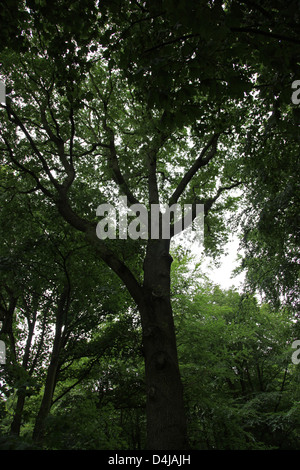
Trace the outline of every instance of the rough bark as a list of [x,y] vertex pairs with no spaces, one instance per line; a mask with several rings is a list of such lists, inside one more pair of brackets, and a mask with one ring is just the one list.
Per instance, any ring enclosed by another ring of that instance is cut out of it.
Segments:
[[147,252],[144,264],[144,305],[140,308],[143,334],[143,349],[145,360],[145,370],[147,393],[147,448],[151,450],[178,450],[187,448],[187,437],[183,393],[178,362],[175,332],[170,296],[170,270],[172,259],[169,253],[169,240],[149,240]]

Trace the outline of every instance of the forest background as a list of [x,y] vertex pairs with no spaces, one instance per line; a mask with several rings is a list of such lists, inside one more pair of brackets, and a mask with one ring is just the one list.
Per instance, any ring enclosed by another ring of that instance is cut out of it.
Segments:
[[[300,78],[300,10],[299,1],[176,1],[172,0],[80,1],[8,0],[1,3],[0,76],[6,87],[6,98],[0,108],[0,220],[0,306],[1,344],[5,345],[6,360],[0,367],[0,449],[69,450],[185,450],[299,450],[300,435],[299,380],[299,131],[300,117],[297,82]],[[123,194],[131,207],[162,203],[204,205],[204,242],[200,247],[187,238],[129,239],[99,239],[96,233],[98,204],[114,204]],[[207,261],[219,262],[233,233],[238,238],[241,248],[237,271],[245,276],[243,285],[225,289],[208,276]]]

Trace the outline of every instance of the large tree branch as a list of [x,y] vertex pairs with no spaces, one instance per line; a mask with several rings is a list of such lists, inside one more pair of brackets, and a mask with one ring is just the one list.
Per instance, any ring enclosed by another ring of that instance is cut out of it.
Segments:
[[[56,197],[54,196],[41,184],[39,179],[34,172],[28,169],[15,158],[11,147],[5,137],[3,137],[12,161],[19,169],[31,175],[34,179],[38,187],[42,190],[45,195],[55,202],[59,212],[62,216],[71,226],[85,234],[88,241],[95,249],[100,258],[112,269],[125,284],[129,292],[138,305],[142,304],[143,298],[140,285],[131,271],[107,246],[105,242],[97,237],[96,232],[96,224],[84,219],[74,212],[68,201],[66,185],[61,185],[53,178],[44,158],[41,154],[31,136],[15,112],[9,106],[8,112],[10,120],[22,129],[32,148],[42,163],[45,170],[50,180],[57,192]],[[137,201],[131,197],[131,203]],[[113,148],[110,142],[110,151]]]
[[157,181],[157,155],[155,151],[150,151],[147,152],[148,177],[148,184],[149,200],[149,204],[158,204],[159,202],[159,197]]
[[[193,177],[201,167],[206,166],[215,155],[217,150],[217,142],[220,134],[216,132],[209,140],[202,150],[199,156],[194,163],[183,177],[179,183],[176,189],[173,193],[169,201],[169,205],[176,203],[181,195],[182,194]],[[211,150],[208,152],[209,148]]]
[[[45,106],[41,106],[40,110],[41,114],[41,120],[44,127],[50,139],[55,145],[57,149],[59,158],[64,168],[67,175],[63,183],[64,188],[69,188],[74,180],[75,176],[75,170],[73,164],[73,142],[75,134],[75,126],[73,116],[73,111],[71,107],[70,114],[71,127],[70,148],[70,161],[68,161],[65,153],[64,142],[62,138],[54,134],[48,122],[46,115],[46,111]],[[50,103],[49,108],[51,112]]]
[[127,288],[131,296],[139,307],[143,305],[144,299],[141,286],[138,282],[134,275],[125,263],[124,263],[108,248],[103,240],[98,239],[96,233],[95,226],[91,226],[86,232],[86,237],[89,242],[95,247],[96,252],[99,256],[115,273],[122,280],[124,284]]
[[166,141],[167,141],[168,137],[167,133],[159,131],[158,136],[150,146],[150,147],[146,152],[147,163],[148,169],[148,186],[149,200],[149,204],[159,204],[159,193],[157,179],[157,161],[158,153]]
[[131,204],[139,204],[139,202],[130,189],[121,171],[119,164],[115,143],[115,137],[113,129],[107,124],[107,107],[105,104],[105,115],[103,121],[103,126],[108,136],[109,141],[108,160],[109,166],[112,171],[112,175],[114,180],[117,184],[123,194],[127,196],[128,202]]
[[231,31],[236,32],[248,33],[256,35],[262,35],[262,36],[280,40],[281,41],[289,42],[293,44],[300,44],[300,40],[296,38],[291,37],[281,34],[274,33],[269,31],[266,31],[259,29],[251,27],[230,27]]
[[222,194],[226,191],[228,191],[235,188],[239,186],[244,183],[241,181],[236,181],[229,185],[223,186],[220,187],[217,191],[215,195],[215,196],[212,197],[207,199],[203,202],[204,204],[204,214],[207,215],[209,211]]
[[75,133],[75,129],[74,112],[73,108],[71,105],[69,117],[71,125],[71,129],[70,144],[69,150],[70,158],[70,163],[73,169],[74,169],[73,164],[73,152]]
[[56,179],[53,176],[49,168],[45,159],[37,147],[33,139],[23,123],[16,113],[11,107],[9,102],[7,99],[6,108],[9,120],[20,128],[26,137],[31,146],[32,150],[34,151],[38,158],[41,163],[44,170],[51,182],[56,189],[59,189],[60,186]]
[[14,164],[20,171],[29,175],[33,178],[36,184],[35,188],[33,188],[30,190],[24,193],[34,192],[36,190],[40,189],[49,199],[53,200],[53,196],[51,192],[43,185],[42,184],[39,179],[34,172],[26,167],[17,160],[9,143],[5,136],[2,136],[3,139],[6,145],[7,149],[10,159]]
[[[242,27],[230,27],[230,32],[235,32],[248,33],[256,35],[260,35],[282,41],[289,42],[295,44],[300,44],[300,40],[298,38],[272,32],[273,31],[266,31],[255,27],[249,26]],[[170,39],[155,45],[150,48],[146,49],[143,53],[148,54],[153,52],[159,49],[169,45],[178,43],[182,43],[187,40],[197,38],[202,36],[197,33],[190,33]],[[256,8],[266,16],[270,17],[271,15],[265,10],[264,10],[252,2],[242,2],[245,3],[251,3],[251,7],[252,6]]]
[[[104,112],[102,119],[103,128],[106,133],[108,137],[109,144],[107,145],[108,149],[108,163],[110,168],[112,172],[112,176],[114,180],[119,187],[122,193],[127,196],[128,204],[139,204],[139,202],[130,189],[128,184],[125,179],[120,168],[118,158],[117,152],[115,144],[115,134],[113,130],[108,123],[108,104],[110,100],[111,96],[113,92],[113,84],[110,76],[110,88],[108,93],[105,97],[100,90],[92,73],[90,71],[89,74],[92,83],[97,93],[103,104]],[[97,112],[98,118],[100,114]]]
[[[191,209],[191,216],[187,218],[189,222],[193,222],[199,214],[198,210],[197,205],[204,205],[204,216],[207,216],[209,212],[215,203],[224,192],[235,188],[239,186],[244,182],[240,181],[236,181],[229,185],[223,186],[219,188],[214,196],[209,198],[203,199],[197,199],[193,201]],[[172,238],[175,233],[174,223],[172,223],[170,227],[170,234]],[[186,227],[183,220],[180,223],[183,231]],[[176,233],[180,233],[177,225]]]
[[142,302],[141,286],[140,285],[131,271],[107,246],[105,242],[97,237],[96,232],[96,224],[90,222],[82,218],[74,212],[69,203],[66,196],[62,190],[61,193],[61,197],[57,204],[58,209],[60,213],[67,222],[76,229],[84,233],[88,242],[94,247],[97,254],[118,276],[123,281],[131,295],[139,306]]

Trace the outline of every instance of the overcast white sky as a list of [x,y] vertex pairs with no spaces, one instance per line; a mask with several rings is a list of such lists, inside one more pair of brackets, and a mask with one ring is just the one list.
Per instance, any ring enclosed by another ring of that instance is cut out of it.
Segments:
[[[234,269],[240,265],[237,259],[238,254],[240,254],[239,249],[239,241],[236,235],[232,234],[228,243],[225,248],[226,255],[224,255],[219,259],[218,268],[210,257],[202,257],[203,250],[201,241],[193,241],[191,250],[195,258],[195,263],[201,262],[201,272],[209,278],[214,284],[218,284],[223,289],[228,289],[232,287],[237,288],[241,293],[243,282],[245,277],[245,273],[232,277]],[[185,245],[185,242],[190,247],[190,243],[184,238],[181,240],[175,237],[176,241],[176,245]]]
[[202,269],[214,283],[219,284],[222,289],[228,289],[233,286],[238,289],[240,289],[245,277],[244,273],[232,278],[231,277],[233,270],[238,266],[238,262],[236,261],[238,250],[239,243],[237,239],[233,237],[232,241],[228,243],[227,247],[228,255],[221,258],[221,266],[218,268],[215,267],[209,268],[209,262],[205,261],[204,265]]

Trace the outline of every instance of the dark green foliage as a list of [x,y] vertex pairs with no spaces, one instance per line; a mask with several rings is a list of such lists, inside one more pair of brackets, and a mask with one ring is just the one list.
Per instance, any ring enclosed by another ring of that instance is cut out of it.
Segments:
[[[198,283],[194,280],[187,283],[193,290],[194,294],[184,294],[177,290],[174,300],[180,365],[184,385],[190,444],[193,449],[226,450],[246,450],[273,449],[292,450],[299,449],[299,367],[291,362],[292,351],[291,346],[295,333],[293,324],[287,312],[273,312],[267,305],[259,305],[254,297],[239,294],[234,291],[224,291],[198,278]],[[76,355],[66,370],[61,372],[50,414],[47,419],[43,448],[61,450],[144,449],[145,441],[144,377],[141,352],[137,346],[136,329],[124,318],[125,324],[114,327],[124,332],[117,340],[116,346],[112,346],[90,367],[89,358]],[[26,402],[20,439],[1,436],[1,448],[36,448],[30,439],[30,435],[39,397],[35,392]],[[13,403],[7,398],[1,410],[2,423],[9,423],[9,412]],[[179,272],[173,285],[183,285],[183,280]],[[88,349],[84,346],[82,353],[86,356]],[[3,434],[7,426],[2,426]]]
[[273,313],[267,305],[259,306],[255,298],[241,295],[233,291],[223,292],[217,287],[213,288],[208,285],[196,292],[184,313],[184,319],[180,318],[180,326],[178,331],[180,358],[186,394],[191,444],[195,449],[243,450],[276,449],[299,449],[300,424],[299,419],[299,366],[292,364],[291,344],[294,332],[293,324],[286,311]]
[[[29,449],[83,450],[160,448],[162,440],[171,450],[189,441],[193,449],[299,449],[299,365],[291,362],[293,340],[299,338],[299,126],[299,108],[291,102],[291,83],[300,78],[299,1],[224,1],[124,0],[83,1],[5,0],[0,7],[0,75],[6,83],[7,103],[0,106],[0,325],[0,337],[7,346],[7,363],[0,367],[0,449]],[[96,235],[96,207],[103,202],[115,203],[119,195],[127,195],[130,204],[175,203],[204,204],[205,219],[204,253],[217,259],[232,231],[239,228],[244,253],[240,264],[248,279],[243,294],[209,285],[190,270],[184,248],[174,251],[171,280],[170,245],[164,240],[99,240]],[[185,431],[184,406],[188,423],[188,437]],[[264,303],[257,302],[256,293],[263,295]],[[184,391],[184,404],[177,354]]]

